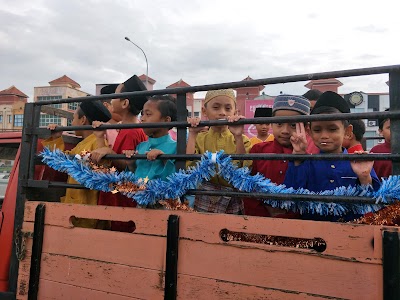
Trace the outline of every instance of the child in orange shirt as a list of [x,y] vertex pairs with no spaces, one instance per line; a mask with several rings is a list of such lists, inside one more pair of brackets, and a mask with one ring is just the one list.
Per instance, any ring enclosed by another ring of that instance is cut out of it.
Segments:
[[[269,134],[269,131],[271,127],[271,123],[264,123],[262,124],[255,124],[255,125],[257,132],[257,136],[253,136],[250,140],[252,146],[259,143],[264,142],[273,141],[275,137],[271,134]],[[254,118],[265,117],[272,117],[272,108],[263,107],[259,107],[255,109]]]

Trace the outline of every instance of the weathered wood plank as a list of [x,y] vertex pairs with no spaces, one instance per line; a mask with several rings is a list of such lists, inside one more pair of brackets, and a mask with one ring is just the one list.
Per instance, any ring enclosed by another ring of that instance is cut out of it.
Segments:
[[[327,244],[327,250],[321,254],[346,259],[351,259],[373,263],[381,264],[381,252],[374,249],[381,249],[381,238],[377,239],[377,232],[381,230],[379,226],[356,225],[325,222],[321,222],[267,218],[182,212],[173,211],[97,206],[72,205],[56,203],[46,203],[46,224],[70,228],[69,218],[73,216],[109,220],[134,221],[136,225],[135,234],[157,235],[166,236],[166,225],[169,214],[180,214],[180,237],[184,239],[199,240],[209,243],[225,244],[220,237],[220,231],[226,228],[232,231],[260,234],[305,238],[323,238]],[[293,248],[280,247],[250,243],[236,242],[229,243],[245,247],[257,248],[275,251],[293,251]],[[33,222],[35,202],[28,204],[25,215],[26,221]],[[298,252],[311,252],[307,250],[297,249]]]
[[205,243],[181,240],[179,246],[179,254],[178,273],[182,274],[202,277],[274,289],[285,290],[343,298],[352,297],[365,300],[366,295],[372,299],[379,299],[383,294],[382,269],[381,265],[340,260],[317,256],[286,252],[269,252],[258,249],[244,249],[236,247],[227,247]]
[[[41,269],[41,279],[54,281],[67,284],[109,293],[125,296],[132,296],[142,299],[162,299],[164,290],[163,285],[163,272],[141,268],[131,267],[129,266],[71,257],[66,256],[43,253]],[[41,293],[45,294],[45,289]]]
[[[262,300],[266,299],[271,300],[327,300],[327,297],[319,295],[308,294],[286,290],[282,290],[263,288],[255,286],[239,284],[206,278],[184,275],[180,274],[178,277],[178,299],[185,299],[208,300],[212,299],[227,300],[237,299],[238,300],[244,299],[251,300]],[[330,297],[329,299],[343,299]]]
[[42,300],[61,300],[59,299],[68,300],[91,300],[95,299],[99,300],[103,299],[108,300],[119,300],[142,299],[140,298],[132,297],[109,293],[81,287],[42,279],[39,282],[40,290],[39,288],[38,298]]
[[[46,222],[43,252],[41,279],[112,294],[148,299],[157,299],[163,295],[163,272],[165,267],[166,231],[167,219],[170,214],[180,214],[180,233],[178,271],[179,275],[178,290],[181,299],[211,299],[215,297],[221,299],[264,299],[318,299],[322,297],[361,299],[381,299],[383,294],[381,227],[306,221],[180,212],[159,210],[127,209],[112,207],[69,205],[54,203],[46,203]],[[311,250],[236,242],[223,242],[219,237],[220,230],[225,228],[233,231],[308,238],[321,237],[327,242],[327,250],[321,254]],[[71,227],[68,219],[74,215],[79,217],[98,218],[109,220],[134,221],[137,229],[133,234]],[[32,214],[36,203],[28,203],[23,231],[33,231]],[[126,285],[130,294],[119,291]],[[24,261],[20,267],[26,268]]]
[[45,226],[45,235],[43,243],[43,253],[57,254],[108,262],[130,266],[147,268],[157,270],[164,269],[166,246],[166,238],[157,236],[142,235],[99,230],[80,228],[71,229],[52,226]]
[[[201,241],[185,240],[179,240],[179,254],[178,273],[182,274],[207,278],[268,288],[289,290],[306,293],[344,297],[349,294],[360,292],[377,295],[382,291],[382,269],[381,265],[341,260],[334,257],[322,256],[296,252],[267,251],[260,249],[244,249],[240,247],[221,244],[209,244]],[[151,236],[92,230],[80,228],[71,229],[46,225],[43,251],[47,254],[52,254],[81,258],[81,262],[92,260],[139,268],[144,268],[159,271],[164,270],[165,248],[165,238],[157,236]]]
[[[102,262],[85,260],[64,256],[45,254],[42,266],[43,270],[39,292],[40,299],[65,299],[62,295],[69,295],[66,299],[94,299],[89,297],[96,295],[96,299],[115,299],[112,297],[132,297],[136,299],[163,299],[162,274],[152,270],[135,268],[114,264],[109,264]],[[297,300],[304,299],[327,299],[322,295],[316,295],[287,290],[279,290],[229,282],[206,278],[183,275],[179,275],[178,294],[178,299],[293,299]],[[56,289],[47,287],[53,282],[57,282]],[[73,295],[79,295],[78,298],[68,298]]]

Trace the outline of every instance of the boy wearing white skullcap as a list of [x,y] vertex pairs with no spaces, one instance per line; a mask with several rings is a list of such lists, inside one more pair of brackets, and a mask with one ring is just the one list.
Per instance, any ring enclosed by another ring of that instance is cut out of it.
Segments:
[[[195,153],[202,154],[207,151],[212,152],[217,152],[221,150],[228,154],[244,154],[249,152],[251,145],[250,141],[243,133],[244,129],[244,125],[226,126],[228,125],[216,126],[211,126],[209,130],[205,132],[199,132],[203,129],[196,126],[200,123],[200,118],[188,118],[188,122],[193,126],[189,128],[189,135],[187,145],[187,154],[193,154]],[[210,120],[227,120],[233,122],[245,117],[236,115],[236,98],[233,89],[224,89],[222,90],[215,90],[207,92],[202,109],[202,113]],[[219,213],[243,214],[243,204],[241,199],[236,197],[216,196],[198,195],[195,200],[194,207],[195,211]],[[210,181],[202,185],[201,189],[210,190],[224,190],[229,191],[233,190],[229,183],[219,176],[214,176]]]

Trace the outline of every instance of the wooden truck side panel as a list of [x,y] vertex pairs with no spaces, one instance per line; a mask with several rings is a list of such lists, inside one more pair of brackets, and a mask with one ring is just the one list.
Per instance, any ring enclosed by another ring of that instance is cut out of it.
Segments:
[[[382,253],[381,227],[323,222],[302,221],[227,215],[219,215],[159,210],[96,206],[73,205],[54,203],[45,203],[46,211],[38,297],[42,299],[90,299],[95,296],[99,299],[162,299],[164,295],[164,281],[167,226],[168,215],[178,215],[180,220],[177,299],[382,299],[383,294]],[[321,253],[311,250],[243,242],[224,242],[219,235],[222,229],[247,233],[306,238],[320,237],[326,241],[327,249]],[[72,216],[107,220],[134,221],[137,227],[133,234],[72,227],[70,220]],[[27,299],[29,276],[31,238],[26,239],[27,256],[20,264],[17,299]],[[35,209],[39,202],[27,202],[23,227],[24,232],[33,232]]]

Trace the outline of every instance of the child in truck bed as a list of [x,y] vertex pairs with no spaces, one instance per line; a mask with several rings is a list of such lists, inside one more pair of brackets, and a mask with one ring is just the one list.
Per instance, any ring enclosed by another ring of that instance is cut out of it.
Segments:
[[[197,127],[200,121],[200,118],[188,118],[188,122],[193,126],[189,128],[189,135],[186,153],[191,154],[197,153],[202,154],[207,151],[214,152],[223,150],[228,154],[244,154],[249,152],[251,145],[250,141],[243,133],[244,129],[244,125],[235,125],[211,126],[209,130],[201,132],[203,128]],[[236,115],[236,98],[232,89],[219,90],[208,91],[206,95],[202,109],[203,114],[210,120],[227,120],[233,122],[245,117]],[[198,195],[195,197],[194,208],[197,211],[218,213],[243,214],[243,201],[238,197],[218,196]],[[208,190],[223,190],[232,191],[233,189],[228,182],[219,176],[214,176],[210,181],[203,184],[202,188]],[[242,161],[238,165],[243,166]]]
[[[147,137],[141,128],[132,128],[128,129],[120,129],[112,149],[104,143],[97,150],[92,152],[91,157],[95,161],[100,161],[106,154],[122,154],[126,150],[135,150],[140,143],[147,140]],[[111,103],[113,112],[121,116],[122,119],[121,124],[134,123],[139,123],[138,115],[142,109],[145,102],[147,102],[147,97],[143,96],[137,96],[118,99],[112,99]],[[101,205],[127,207],[136,207],[136,202],[132,199],[125,196],[120,193],[110,193],[100,192],[98,204]],[[140,79],[135,75],[116,88],[116,93],[121,93],[139,91],[144,91],[146,88]],[[111,221],[111,230],[126,232],[133,232],[134,228],[133,222]],[[113,160],[111,164],[121,171],[125,170],[129,164],[129,160]],[[103,141],[104,132],[101,131],[97,133],[99,142]],[[102,123],[95,122],[92,126],[97,127]]]
[[[72,126],[91,125],[94,120],[108,122],[111,117],[110,113],[100,101],[83,101],[74,113],[72,124]],[[60,199],[62,203],[87,204],[97,205],[99,192],[95,190],[77,189],[68,188],[66,191],[66,195]],[[88,151],[93,151],[99,147],[96,137],[91,130],[76,130],[75,134],[83,137],[83,140],[79,143],[73,149],[65,152],[73,155],[78,154],[85,150]],[[64,151],[64,143],[62,137],[62,131],[58,132],[52,132],[51,137],[48,139],[41,142],[44,147],[57,148]],[[84,220],[76,218],[72,220],[73,225],[80,227],[94,228],[97,224],[97,220]],[[71,184],[78,184],[70,175],[67,182]],[[49,124],[48,129],[53,130],[58,126],[55,124]]]
[[[148,136],[148,140],[141,143],[137,146],[136,150],[127,150],[123,151],[128,158],[135,154],[147,154],[147,160],[137,160],[130,164],[130,170],[134,172],[138,178],[159,179],[165,180],[170,175],[175,173],[175,167],[174,160],[155,160],[159,155],[166,154],[176,154],[177,144],[170,136],[169,131],[171,128],[164,127],[162,128],[143,128],[144,132]],[[175,100],[170,96],[153,96],[143,106],[141,121],[143,123],[150,123],[173,122],[177,120],[177,110]]]
[[[376,191],[380,186],[380,182],[373,168],[373,161],[351,161],[339,160],[335,161],[329,160],[306,160],[290,162],[284,182],[287,187],[302,188],[315,192],[329,190],[333,190],[338,187],[345,186],[345,187],[359,185],[372,186]],[[347,150],[342,148],[343,140],[346,134],[352,133],[352,127],[347,120],[337,120],[335,121],[312,121],[310,125],[310,130],[311,136],[316,146],[320,149],[320,153],[325,155],[347,153]],[[329,91],[322,94],[316,103],[310,115],[324,114],[345,113],[350,113],[350,109],[345,100],[339,95],[333,92]],[[290,140],[293,147],[293,154],[306,154],[307,142],[303,123],[296,123],[296,131],[292,136]],[[324,220],[330,220],[330,217],[320,217],[306,214],[305,218]],[[366,153],[363,151],[355,151],[354,154],[361,154]]]

